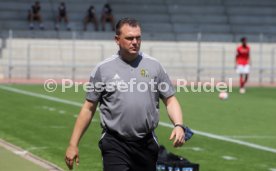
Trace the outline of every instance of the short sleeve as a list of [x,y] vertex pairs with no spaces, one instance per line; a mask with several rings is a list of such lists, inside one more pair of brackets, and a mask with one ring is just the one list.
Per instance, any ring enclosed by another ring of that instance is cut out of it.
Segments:
[[160,63],[159,65],[159,69],[158,80],[158,85],[159,97],[162,99],[164,99],[174,95],[175,94],[175,90],[173,85],[167,73],[163,67],[162,67]]
[[86,100],[95,102],[98,101],[101,96],[102,90],[101,92],[102,88],[102,81],[99,67],[96,67],[92,72],[90,76],[89,83],[89,84],[86,91],[87,91],[86,94]]

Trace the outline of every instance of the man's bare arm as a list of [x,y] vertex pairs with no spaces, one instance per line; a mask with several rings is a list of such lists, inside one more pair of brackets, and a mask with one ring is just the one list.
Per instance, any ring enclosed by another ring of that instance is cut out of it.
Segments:
[[78,145],[81,138],[84,133],[88,127],[93,117],[97,107],[97,103],[89,102],[90,101],[85,101],[82,107],[78,117],[75,123],[74,129],[70,140],[69,146],[67,149],[65,159],[67,165],[69,169],[73,169],[74,160],[78,166],[79,162]]
[[[174,125],[178,124],[182,125],[183,123],[182,113],[180,105],[178,102],[178,101],[175,96],[172,96],[165,99],[163,101],[166,106],[168,113],[170,119]],[[184,141],[184,131],[180,126],[179,128],[178,126],[174,128],[171,134],[170,139],[171,141],[174,137],[174,141],[173,143],[174,147],[178,147],[183,145]]]

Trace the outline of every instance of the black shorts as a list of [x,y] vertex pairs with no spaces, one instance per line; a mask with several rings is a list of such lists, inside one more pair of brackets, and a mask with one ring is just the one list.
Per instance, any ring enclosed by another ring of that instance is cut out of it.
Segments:
[[147,135],[143,138],[139,140],[135,141],[127,141],[109,132],[104,132],[102,138],[99,142],[99,147],[101,150],[103,158],[103,170],[106,171],[156,171],[156,164],[158,156],[159,148],[155,135],[151,133]]
[[66,17],[66,12],[59,12],[59,16],[62,18]]

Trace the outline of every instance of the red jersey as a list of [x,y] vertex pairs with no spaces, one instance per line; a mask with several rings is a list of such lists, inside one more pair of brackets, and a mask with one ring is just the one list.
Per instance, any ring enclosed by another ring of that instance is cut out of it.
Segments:
[[250,52],[250,50],[249,46],[245,45],[247,46],[245,47],[242,45],[237,48],[236,64],[240,65],[244,65],[249,64]]

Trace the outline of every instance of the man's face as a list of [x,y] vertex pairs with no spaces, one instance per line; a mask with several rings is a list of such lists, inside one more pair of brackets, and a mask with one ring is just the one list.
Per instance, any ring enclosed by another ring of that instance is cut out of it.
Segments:
[[242,45],[245,46],[247,45],[247,40],[246,39],[242,39]]
[[140,49],[141,39],[141,30],[139,26],[135,27],[132,27],[127,24],[126,24],[122,26],[120,30],[121,30],[121,34],[115,36],[116,43],[118,44],[120,48],[120,52],[123,57],[135,57],[137,56]]

